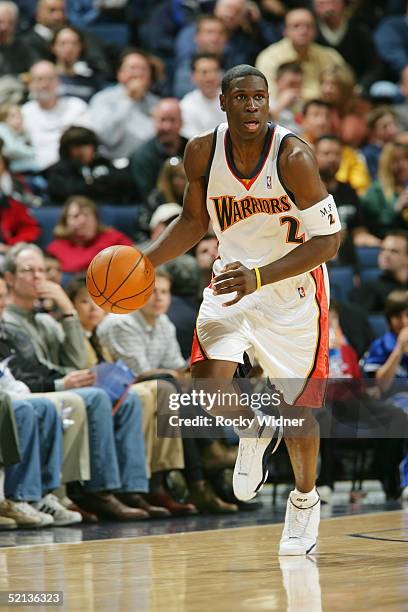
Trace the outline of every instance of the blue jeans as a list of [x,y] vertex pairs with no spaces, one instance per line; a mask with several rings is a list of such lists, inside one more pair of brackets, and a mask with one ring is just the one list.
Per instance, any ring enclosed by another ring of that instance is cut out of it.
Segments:
[[52,402],[45,398],[29,398],[22,400],[13,400],[12,404],[15,414],[18,432],[20,447],[21,462],[5,469],[5,498],[21,501],[39,501],[44,494],[60,486],[60,475],[63,457],[63,432],[61,420]]
[[86,404],[88,420],[91,474],[91,480],[84,483],[84,490],[92,491],[117,490],[123,492],[147,492],[148,486],[144,446],[143,427],[143,419],[141,402],[136,393],[130,392],[119,408],[114,417],[112,417],[112,404],[107,394],[101,389],[93,387],[72,389],[83,398]]

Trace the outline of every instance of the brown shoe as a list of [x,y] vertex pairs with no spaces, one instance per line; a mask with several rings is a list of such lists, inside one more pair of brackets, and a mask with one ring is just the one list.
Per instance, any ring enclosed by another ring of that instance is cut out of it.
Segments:
[[160,506],[168,509],[172,516],[183,516],[194,515],[198,513],[197,509],[193,504],[187,503],[180,503],[173,499],[168,494],[163,491],[159,492],[146,494],[145,498],[149,504],[156,506]]
[[166,507],[155,506],[148,503],[148,501],[143,498],[142,495],[134,493],[116,493],[116,497],[123,503],[130,507],[135,508],[139,508],[143,510],[148,513],[151,518],[167,518],[171,516],[170,512]]
[[143,510],[129,507],[124,504],[113,494],[109,492],[86,492],[82,498],[76,503],[89,512],[95,513],[98,517],[112,520],[123,521],[143,520],[149,518],[148,513]]
[[208,482],[204,481],[199,481],[191,485],[189,500],[196,506],[200,513],[207,513],[226,514],[238,512],[238,506],[235,504],[227,503],[217,496]]
[[201,454],[202,462],[205,469],[209,470],[230,468],[234,467],[237,455],[237,447],[225,447],[219,440],[214,440],[212,444],[202,449]]

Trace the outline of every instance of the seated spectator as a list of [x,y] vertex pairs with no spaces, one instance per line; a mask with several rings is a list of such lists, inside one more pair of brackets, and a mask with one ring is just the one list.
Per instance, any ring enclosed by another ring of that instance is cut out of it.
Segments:
[[173,90],[174,94],[177,98],[181,98],[194,89],[196,84],[192,81],[191,64],[193,54],[208,53],[216,54],[222,62],[224,68],[227,69],[236,64],[228,51],[227,40],[227,32],[224,23],[219,19],[213,15],[200,15],[196,21],[196,29],[194,37],[195,47],[193,53],[189,53],[184,57],[177,57],[175,64],[175,69]]
[[331,106],[331,119],[334,132],[339,136],[343,143],[352,147],[359,147],[366,137],[368,132],[367,120],[366,117],[369,110],[369,105],[355,93],[355,83],[353,75],[350,69],[346,66],[342,67],[335,66],[324,69],[320,76],[321,92],[321,99]]
[[352,292],[351,299],[361,308],[370,313],[383,313],[387,297],[394,289],[408,289],[408,233],[403,230],[395,230],[388,233],[383,239],[378,259],[378,266],[382,273],[378,278],[363,285]]
[[408,1],[406,3],[405,15],[394,15],[386,17],[381,21],[374,35],[374,39],[379,57],[385,62],[391,74],[392,78],[396,81],[401,77],[403,71],[408,71]]
[[175,325],[177,338],[182,354],[185,359],[189,359],[192,345],[198,312],[201,300],[200,271],[196,259],[192,255],[186,254],[180,256],[164,265],[164,269],[170,276],[172,280],[171,302],[167,314],[171,322]]
[[151,218],[158,207],[166,203],[176,203],[181,206],[183,202],[185,187],[187,182],[182,158],[177,156],[167,159],[164,163],[157,179],[156,187],[149,195],[146,201],[141,204],[138,220],[138,224],[140,232],[138,239],[143,240],[148,237],[150,231],[149,226]]
[[[241,63],[253,64],[258,53],[267,45],[278,40],[279,36],[275,29],[264,22],[256,4],[245,0],[216,0],[214,8],[213,15],[223,23],[227,39],[224,50],[225,66],[228,68]],[[177,36],[175,64],[177,66],[184,60],[191,61],[192,57],[198,50],[213,51],[219,53],[219,49],[197,48],[197,28],[196,23],[191,23],[184,26]]]
[[59,143],[62,133],[71,125],[86,122],[87,105],[84,101],[74,97],[59,98],[58,93],[59,82],[55,66],[51,62],[41,61],[32,66],[30,73],[30,81],[29,85],[31,100],[24,104],[22,108],[24,127],[34,148],[38,167],[42,170],[58,160],[58,151]]
[[[350,379],[359,380],[361,376],[357,354],[349,342],[340,323],[338,305],[331,301],[329,313],[329,378],[326,396],[326,406],[329,410],[330,417],[336,419],[336,412],[340,411],[340,423],[345,408],[344,403],[348,404],[347,411],[352,417],[353,409],[358,415],[358,405],[353,404],[354,396],[357,390],[342,384],[341,379]],[[322,436],[320,449],[322,465],[319,477],[319,494],[324,502],[330,503],[337,474],[341,471],[342,461],[334,431],[331,437]],[[318,417],[320,423],[329,416],[322,410]]]
[[[160,518],[193,513],[193,509],[187,505],[178,503],[167,494],[162,487],[155,488],[155,483],[170,471],[184,468],[184,459],[181,439],[177,437],[167,438],[157,436],[157,419],[158,406],[163,404],[168,405],[168,394],[175,390],[170,384],[162,383],[158,388],[157,381],[144,381],[131,386],[141,399],[143,407],[143,424],[147,465],[151,481],[151,492],[160,493],[162,502],[158,507],[150,505],[142,494],[140,497],[140,508],[146,510],[151,517]],[[104,320],[105,312],[93,303],[86,288],[85,278],[80,275],[71,280],[67,287],[67,293],[77,310],[80,322],[86,337],[88,359],[87,366],[92,367],[98,363],[114,361],[105,346],[99,340],[97,334],[97,327]],[[152,436],[152,431],[156,433]]]
[[35,151],[30,141],[28,134],[24,131],[23,118],[20,105],[14,104],[4,104],[0,109],[0,137],[4,143],[4,147],[3,151],[9,161],[9,167],[12,172],[20,173],[35,173],[39,169],[35,155]]
[[[122,359],[135,373],[139,380],[169,376],[177,381],[186,377],[186,364],[177,341],[175,328],[166,315],[171,300],[171,281],[169,275],[161,270],[156,270],[156,284],[152,296],[142,308],[128,315],[117,315],[111,314],[105,317],[98,327],[97,332],[99,338],[114,359]],[[235,504],[227,504],[216,496],[209,483],[204,480],[201,466],[195,466],[194,475],[192,473],[192,455],[186,454],[186,475],[191,487],[191,502],[202,512],[235,513],[238,509]],[[191,450],[192,440],[186,440],[185,435],[183,439],[185,453],[194,452],[196,462],[197,449]],[[151,503],[160,505],[160,497],[152,495],[148,498]],[[209,439],[205,450],[210,454],[213,441]]]
[[44,172],[48,182],[48,194],[53,203],[61,204],[69,197],[75,194],[81,194],[93,199],[98,202],[121,204],[135,203],[137,196],[127,160],[110,160],[102,155],[99,150],[100,146],[99,139],[93,131],[83,127],[74,126],[69,128],[62,134],[59,147],[60,160]]
[[[318,99],[308,101],[305,105],[303,112],[302,126],[303,130],[301,137],[313,147],[319,137],[329,134],[333,132],[331,117],[331,108],[329,104]],[[360,195],[366,191],[370,183],[370,179],[364,158],[360,155],[351,147],[343,145],[340,167],[336,175],[337,180],[345,183],[349,183],[354,190]]]
[[150,56],[143,51],[130,48],[121,53],[117,75],[118,85],[106,89],[98,93],[90,101],[90,113],[92,126],[103,144],[109,157],[129,157],[132,152],[154,135],[154,128],[151,116],[153,110],[158,102],[158,98],[150,90],[155,79],[155,68]]
[[218,242],[216,236],[213,234],[209,233],[203,237],[195,247],[195,256],[198,265],[201,271],[201,278],[200,297],[202,294],[202,290],[210,284],[213,272],[213,264],[218,255]]
[[303,73],[300,64],[293,62],[289,62],[281,65],[277,68],[276,75],[276,97],[270,97],[270,110],[271,118],[279,124],[296,134],[300,133],[302,130],[300,123],[304,102],[301,95],[303,86]]
[[371,232],[381,238],[391,229],[400,227],[401,228],[408,229],[408,144],[397,144],[389,143],[384,146],[380,159],[378,180],[374,182],[362,198],[364,214]]
[[377,179],[378,173],[378,164],[384,145],[393,142],[398,132],[398,128],[395,114],[391,108],[382,106],[375,109],[369,114],[367,122],[369,130],[368,143],[361,148],[361,151],[365,157],[370,174],[373,180]]
[[194,56],[192,60],[191,68],[192,72],[192,80],[197,88],[184,96],[180,103],[182,119],[182,128],[181,132],[184,137],[188,139],[198,135],[209,130],[213,130],[219,124],[226,121],[225,113],[220,107],[219,95],[221,92],[221,81],[222,77],[221,68],[221,61],[217,55],[206,53],[202,53]]
[[[34,26],[24,37],[25,42],[38,59],[53,61],[53,56],[50,45],[56,31],[62,27],[68,25],[65,11],[64,0],[39,0],[36,7],[35,22]],[[108,80],[112,78],[112,72],[107,53],[103,47],[99,38],[90,34],[85,32],[81,32],[85,40],[85,47],[84,60],[96,70],[103,80]]]
[[356,263],[354,246],[379,246],[381,241],[367,230],[362,210],[362,205],[359,197],[351,185],[337,180],[336,175],[340,167],[342,148],[340,140],[335,136],[321,136],[315,144],[315,153],[321,178],[327,190],[335,199],[342,226],[342,242],[337,257],[341,265],[352,265]]
[[[62,417],[61,411],[56,410],[55,399],[51,393],[34,397],[24,383],[14,377],[8,368],[14,362],[21,360],[21,354],[12,352],[14,347],[7,332],[7,327],[2,320],[8,292],[4,278],[0,275],[0,358],[4,365],[4,360],[8,358],[9,366],[1,365],[0,387],[13,399],[12,403],[15,414],[20,446],[20,462],[6,469],[5,493],[8,500],[6,515],[14,518],[19,526],[30,527],[57,525],[66,525],[81,522],[81,514],[64,509],[52,492],[63,482],[67,482],[64,478],[71,466],[64,466],[64,462],[72,462],[72,456],[67,457],[65,442],[75,445],[75,452],[79,451],[77,439],[74,443],[71,431],[63,434]],[[74,427],[82,438],[86,419],[84,407],[80,406],[85,418],[81,418],[76,406],[72,405],[70,417],[82,421],[80,430],[73,420]],[[62,392],[64,399],[73,399]],[[81,461],[85,460],[81,452]]]
[[65,204],[58,223],[54,229],[55,238],[47,248],[48,253],[58,258],[63,272],[76,272],[85,271],[92,260],[102,249],[119,244],[131,246],[132,240],[119,231],[112,227],[105,227],[101,223],[97,207],[93,201],[83,196],[72,196]]
[[174,98],[164,98],[158,103],[153,112],[154,129],[155,135],[143,145],[136,149],[130,158],[130,168],[134,182],[143,200],[147,197],[155,187],[161,168],[167,158],[176,156],[183,157],[184,150],[188,140],[181,135],[182,123],[180,106],[178,100]]
[[[408,290],[393,290],[387,297],[384,310],[390,330],[384,335],[373,342],[364,360],[363,370],[369,376],[374,376],[384,398],[389,398],[407,412],[408,397],[406,383],[408,376]],[[406,455],[402,464],[401,474],[402,486],[402,499],[408,499],[408,455]],[[399,494],[399,488],[397,484],[396,489]]]
[[310,10],[303,8],[290,10],[286,15],[285,20],[284,38],[278,42],[269,46],[260,53],[256,60],[256,67],[264,73],[267,78],[269,87],[269,94],[272,99],[276,96],[276,77],[278,66],[293,61],[301,65],[303,76],[302,98],[306,100],[317,98],[320,92],[319,78],[323,69],[331,65],[343,66],[345,62],[339,53],[333,49],[315,43],[316,31],[315,18]]
[[27,209],[25,205],[21,202],[21,198],[14,188],[14,182],[7,168],[7,163],[3,153],[3,142],[0,138],[0,254],[4,254],[8,250],[10,246],[22,241],[30,241],[34,242],[39,238],[41,231],[37,221]]
[[0,2],[0,76],[7,75],[20,75],[28,72],[31,66],[38,58],[31,48],[21,39],[21,36],[17,35],[17,30],[19,11],[17,4],[13,2],[4,0]]
[[317,35],[316,42],[320,44],[337,50],[348,65],[353,67],[359,83],[367,89],[371,84],[381,76],[381,68],[372,36],[369,27],[361,21],[354,20],[348,16],[345,0],[313,0],[313,6],[317,21]]
[[60,96],[75,96],[87,102],[98,90],[102,88],[103,82],[101,77],[92,66],[87,63],[84,57],[85,45],[85,38],[81,31],[74,27],[65,25],[58,29],[55,33],[51,43],[51,48],[54,58],[60,83],[59,92]]
[[[87,369],[80,370],[86,363],[86,347],[81,326],[72,303],[61,287],[45,279],[45,266],[41,248],[22,242],[8,252],[5,267],[5,277],[10,290],[10,298],[4,314],[4,321],[28,336],[27,348],[34,346],[32,353],[41,363],[43,372],[45,367],[48,375],[40,377],[31,368],[18,377],[34,391],[71,389],[84,399],[88,416],[91,477],[83,486],[84,494],[80,501],[81,507],[100,516],[114,518],[118,520],[139,520],[147,518],[147,513],[136,506],[132,507],[132,494],[147,491],[147,484],[142,425],[142,417],[139,398],[132,392],[122,401],[116,413],[112,414],[112,403],[105,391],[92,387],[96,381],[95,374]],[[36,312],[36,304],[39,298],[54,299],[62,313],[62,324],[57,323],[48,314]]]

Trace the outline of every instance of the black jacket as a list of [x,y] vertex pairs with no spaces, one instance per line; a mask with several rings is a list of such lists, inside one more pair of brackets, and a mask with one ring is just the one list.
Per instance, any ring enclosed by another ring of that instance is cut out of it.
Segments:
[[55,370],[49,368],[40,362],[36,354],[34,346],[29,336],[19,328],[13,324],[0,321],[0,359],[1,361],[11,356],[8,366],[15,379],[22,381],[29,387],[31,391],[36,393],[55,391],[54,381],[61,378],[61,374]]
[[129,167],[117,168],[110,160],[98,155],[90,166],[84,166],[70,160],[63,159],[51,166],[44,172],[48,182],[48,193],[53,203],[62,203],[72,195],[81,194],[97,201],[105,203],[129,204],[136,203],[138,199],[138,194],[130,173]]

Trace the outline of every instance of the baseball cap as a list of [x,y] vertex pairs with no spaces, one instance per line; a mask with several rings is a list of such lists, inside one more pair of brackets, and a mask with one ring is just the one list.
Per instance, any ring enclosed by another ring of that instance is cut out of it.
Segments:
[[182,211],[182,207],[176,203],[166,203],[159,206],[155,211],[152,216],[150,220],[149,226],[150,230],[154,229],[158,225],[161,223],[164,223],[173,217],[179,216]]

